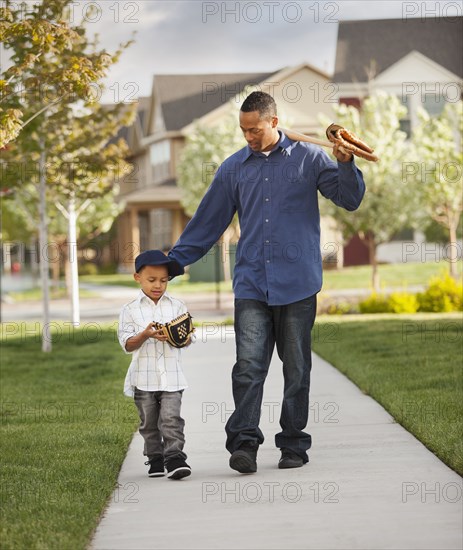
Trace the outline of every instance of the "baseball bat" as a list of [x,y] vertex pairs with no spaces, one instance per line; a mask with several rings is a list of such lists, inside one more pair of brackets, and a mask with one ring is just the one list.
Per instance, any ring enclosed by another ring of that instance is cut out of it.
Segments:
[[301,141],[310,143],[333,149],[334,144],[328,141],[322,140],[291,130],[279,127],[278,129],[284,133],[288,138],[294,141]]

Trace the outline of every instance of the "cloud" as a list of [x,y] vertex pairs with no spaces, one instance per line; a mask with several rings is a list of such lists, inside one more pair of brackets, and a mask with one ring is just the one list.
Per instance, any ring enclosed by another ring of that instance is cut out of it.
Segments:
[[364,19],[399,18],[416,6],[425,12],[433,9],[439,11],[445,1],[415,2],[387,0],[352,1],[348,0],[301,0],[297,1],[279,0],[252,1],[162,0],[120,0],[116,2],[101,0],[97,2],[74,2],[77,18],[87,4],[98,4],[97,18],[87,21],[88,33],[99,33],[101,45],[111,52],[136,32],[135,42],[122,56],[118,64],[113,67],[106,82],[111,88],[103,98],[110,101],[132,99],[135,90],[136,97],[150,94],[153,75],[163,74],[241,72],[274,72],[284,67],[306,62],[331,74],[334,69],[338,23],[343,20]]

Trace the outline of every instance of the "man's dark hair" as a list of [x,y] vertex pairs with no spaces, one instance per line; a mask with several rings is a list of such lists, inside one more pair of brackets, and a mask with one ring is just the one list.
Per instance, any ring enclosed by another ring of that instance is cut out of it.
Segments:
[[261,118],[269,118],[277,115],[277,107],[275,101],[272,96],[264,92],[258,91],[253,92],[246,98],[241,107],[241,112],[249,112],[258,111]]

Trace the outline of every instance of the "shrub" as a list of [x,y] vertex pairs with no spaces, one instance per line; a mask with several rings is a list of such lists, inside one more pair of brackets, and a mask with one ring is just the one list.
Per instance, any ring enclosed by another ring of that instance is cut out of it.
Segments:
[[390,311],[387,297],[378,294],[374,292],[367,298],[359,303],[359,307],[360,313],[386,313]]
[[389,312],[394,313],[417,313],[419,305],[416,295],[402,292],[395,292],[390,295],[387,301]]
[[98,267],[98,274],[103,275],[110,275],[117,274],[118,272],[118,268],[117,263],[109,263]]
[[431,278],[428,287],[423,293],[419,293],[417,297],[419,305],[418,311],[427,312],[444,312],[459,311],[463,310],[463,284],[457,282],[447,273],[439,277],[435,277]]
[[79,266],[79,274],[82,275],[97,275],[98,273],[98,268],[95,263],[88,262]]
[[335,302],[330,304],[326,309],[326,313],[330,315],[340,315],[356,313],[358,312],[358,308],[354,304],[344,301],[339,302]]

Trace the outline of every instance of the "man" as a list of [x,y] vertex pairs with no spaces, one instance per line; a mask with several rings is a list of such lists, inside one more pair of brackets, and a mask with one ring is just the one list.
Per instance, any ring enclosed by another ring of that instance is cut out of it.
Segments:
[[169,255],[183,266],[196,262],[213,246],[238,211],[241,234],[237,249],[233,285],[235,297],[236,362],[233,368],[232,381],[235,410],[226,424],[226,447],[231,454],[229,467],[244,474],[257,471],[257,449],[264,440],[259,424],[264,383],[275,345],[283,365],[284,393],[280,420],[281,430],[275,437],[276,446],[282,450],[278,468],[300,467],[309,460],[307,452],[311,445],[311,436],[304,431],[308,418],[311,362],[311,334],[316,312],[316,295],[322,286],[322,261],[320,253],[320,229],[317,191],[337,205],[351,211],[359,207],[365,191],[365,185],[361,173],[354,164],[352,155],[333,149],[337,164],[320,148],[308,143],[290,141],[278,128],[277,106],[271,96],[262,92],[254,92],[245,99],[240,111],[240,126],[248,145],[224,161],[194,215]]

